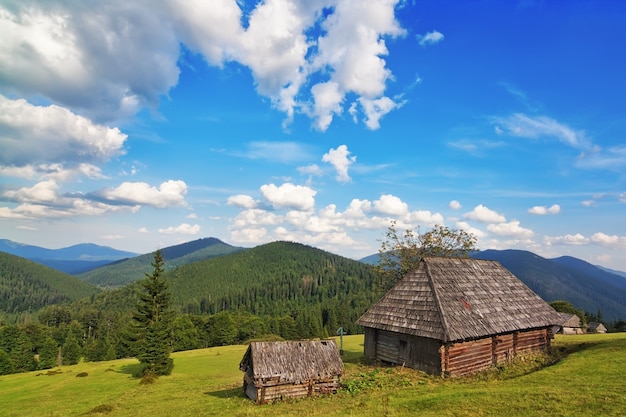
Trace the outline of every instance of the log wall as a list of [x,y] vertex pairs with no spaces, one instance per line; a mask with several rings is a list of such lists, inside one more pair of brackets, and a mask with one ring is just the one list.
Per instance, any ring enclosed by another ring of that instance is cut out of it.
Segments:
[[446,343],[431,339],[374,329],[365,328],[365,337],[364,352],[367,357],[424,371],[433,374],[440,374],[453,376],[463,375],[484,370],[494,365],[502,364],[511,361],[517,354],[526,352],[546,350],[550,345],[552,334],[551,328],[539,329],[515,332],[491,336],[480,339],[454,343]]
[[254,381],[246,374],[244,377],[244,391],[246,395],[257,403],[264,404],[289,398],[296,398],[335,393],[341,384],[341,379],[339,376],[311,381],[304,381],[300,383],[284,383],[277,379],[267,379]]

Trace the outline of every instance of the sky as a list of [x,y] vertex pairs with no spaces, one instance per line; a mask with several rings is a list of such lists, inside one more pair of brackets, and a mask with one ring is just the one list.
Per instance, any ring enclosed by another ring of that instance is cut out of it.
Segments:
[[249,1],[237,0],[97,0],[0,0],[0,238],[54,249],[86,242],[141,253],[205,237],[216,237],[231,245],[248,247],[279,240],[299,242],[355,259],[376,253],[392,220],[398,228],[424,232],[438,224],[474,233],[480,249],[522,249],[549,258],[567,255],[625,272],[626,266],[626,2],[612,1],[283,0]]

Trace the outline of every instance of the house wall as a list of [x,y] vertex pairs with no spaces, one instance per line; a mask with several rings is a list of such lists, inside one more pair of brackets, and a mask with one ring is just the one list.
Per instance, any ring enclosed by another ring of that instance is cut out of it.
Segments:
[[371,328],[365,328],[364,356],[395,364],[399,364],[433,374],[442,374],[452,376],[464,375],[484,370],[494,365],[508,362],[516,355],[524,352],[545,350],[549,347],[552,336],[552,332],[550,328],[530,330],[490,336],[480,339],[461,342],[444,344],[437,340],[385,331]]
[[364,353],[366,357],[379,360],[393,364],[403,365],[415,369],[420,369],[433,374],[437,374],[441,372],[441,355],[440,353],[441,343],[435,340],[421,337],[408,335],[370,328],[366,328],[365,332]]
[[246,395],[260,404],[283,400],[289,398],[297,398],[324,394],[328,394],[336,392],[341,383],[340,376],[312,381],[304,381],[298,384],[290,383],[286,383],[273,379],[261,381],[247,385],[245,389]]

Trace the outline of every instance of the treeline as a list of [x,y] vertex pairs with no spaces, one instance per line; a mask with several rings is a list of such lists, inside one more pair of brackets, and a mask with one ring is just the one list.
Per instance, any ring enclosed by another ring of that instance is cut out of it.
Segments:
[[[48,369],[61,365],[72,365],[81,361],[103,361],[137,356],[136,340],[130,312],[122,313],[91,309],[76,310],[76,306],[59,305],[45,308],[39,314],[39,322],[20,325],[7,325],[0,328],[0,375],[19,372]],[[255,339],[303,339],[333,336],[339,326],[349,333],[359,332],[353,321],[340,325],[341,317],[328,310],[315,311],[304,311],[277,317],[253,315],[245,311],[222,311],[213,315],[177,314],[174,318],[169,338],[165,343],[170,343],[172,351],[179,351],[243,343]]]

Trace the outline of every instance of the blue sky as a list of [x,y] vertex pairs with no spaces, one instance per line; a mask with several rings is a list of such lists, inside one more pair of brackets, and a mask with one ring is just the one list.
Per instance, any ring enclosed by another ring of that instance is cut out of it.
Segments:
[[85,241],[141,253],[203,237],[217,237],[230,244],[248,247],[277,240],[297,241],[356,259],[376,252],[392,219],[401,227],[424,231],[439,223],[476,234],[480,249],[526,249],[545,257],[567,255],[626,271],[626,53],[626,3],[617,1],[426,1],[360,0],[174,1],[0,1],[0,216],[0,237],[55,249]]

